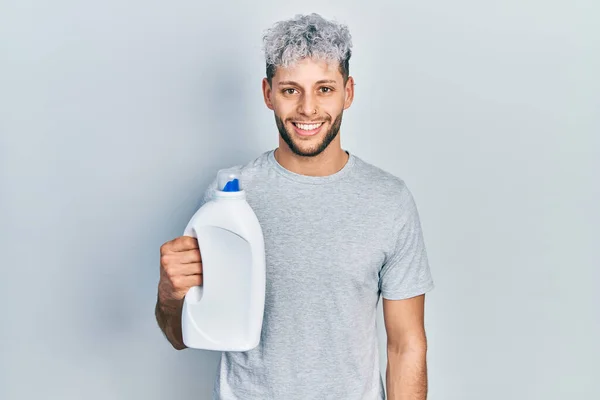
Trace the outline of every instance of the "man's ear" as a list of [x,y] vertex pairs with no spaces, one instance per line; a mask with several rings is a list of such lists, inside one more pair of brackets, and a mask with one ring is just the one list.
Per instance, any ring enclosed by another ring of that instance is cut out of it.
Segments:
[[271,95],[272,91],[271,86],[267,78],[263,78],[262,83],[262,88],[264,100],[267,107],[272,110],[274,109],[271,100]]
[[353,101],[354,97],[354,89],[355,83],[353,77],[349,76],[346,83],[345,88],[345,98],[344,109],[345,109],[349,108]]

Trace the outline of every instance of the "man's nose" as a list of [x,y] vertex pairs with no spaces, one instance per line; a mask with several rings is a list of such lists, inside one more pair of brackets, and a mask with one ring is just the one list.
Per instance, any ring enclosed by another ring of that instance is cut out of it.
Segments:
[[299,103],[298,110],[299,113],[307,116],[311,116],[317,114],[317,104],[316,100],[313,96],[309,94],[305,94],[301,99]]

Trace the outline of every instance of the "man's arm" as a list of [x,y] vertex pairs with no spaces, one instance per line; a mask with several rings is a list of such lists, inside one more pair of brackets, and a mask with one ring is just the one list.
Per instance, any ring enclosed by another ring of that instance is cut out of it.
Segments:
[[387,399],[392,400],[426,400],[428,388],[426,356],[427,348],[427,343],[424,326],[424,294],[412,298],[401,300],[393,300],[383,299],[383,306],[385,326],[387,334],[387,361],[386,379]]
[[169,305],[162,304],[158,298],[157,300],[155,310],[155,317],[160,328],[171,345],[177,350],[182,350],[187,348],[183,342],[181,323],[181,313],[183,301],[175,302]]
[[173,347],[178,350],[184,350],[186,346],[183,341],[181,321],[182,310],[185,296],[192,286],[202,285],[203,281],[202,272],[201,256],[197,239],[187,236],[182,236],[162,244],[160,251],[160,277],[158,285],[158,292],[155,310],[155,317],[160,328]]

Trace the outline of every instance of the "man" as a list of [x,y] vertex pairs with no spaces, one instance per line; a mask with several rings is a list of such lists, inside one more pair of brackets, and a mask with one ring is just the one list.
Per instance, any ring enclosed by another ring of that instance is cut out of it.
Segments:
[[[347,28],[313,14],[279,22],[263,38],[268,73],[262,84],[265,105],[273,111],[280,136],[279,146],[243,166],[242,177],[248,200],[263,227],[267,265],[267,281],[263,328],[259,347],[247,352],[223,352],[213,393],[215,399],[232,400],[324,400],[376,400],[386,398],[380,372],[376,327],[376,310],[380,295],[383,299],[388,361],[386,372],[388,400],[425,400],[427,395],[426,340],[424,325],[424,296],[433,286],[416,204],[404,181],[364,161],[341,147],[340,133],[343,111],[351,106],[354,95],[354,80],[349,74],[351,38]],[[195,238],[181,236],[161,246],[161,270],[156,315],[159,325],[175,349],[183,349],[180,324],[182,300],[189,287],[202,284],[201,250]],[[208,200],[216,187],[215,181],[205,193],[204,201]]]

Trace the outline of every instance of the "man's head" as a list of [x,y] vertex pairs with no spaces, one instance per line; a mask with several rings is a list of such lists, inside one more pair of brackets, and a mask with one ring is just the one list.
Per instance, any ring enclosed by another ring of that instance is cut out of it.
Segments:
[[342,119],[343,111],[351,105],[354,94],[354,80],[349,75],[349,62],[351,55],[351,37],[347,27],[324,19],[315,13],[279,22],[264,35],[264,47],[266,62],[266,77],[263,81],[263,92],[266,105],[274,111],[276,123],[281,137],[293,153],[302,156],[317,156],[334,141],[340,142],[338,135]]

